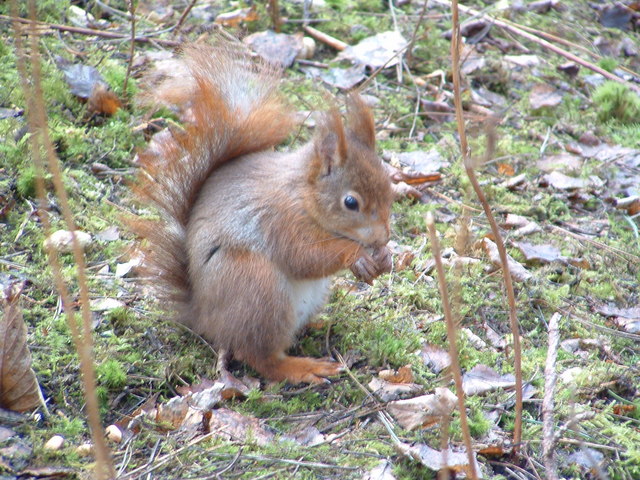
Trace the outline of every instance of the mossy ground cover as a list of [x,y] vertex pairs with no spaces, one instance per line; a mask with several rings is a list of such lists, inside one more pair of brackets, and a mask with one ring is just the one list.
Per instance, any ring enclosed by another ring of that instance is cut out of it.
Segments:
[[[330,304],[320,316],[325,326],[305,333],[292,352],[314,356],[340,354],[348,358],[353,376],[341,376],[325,386],[266,385],[243,401],[229,401],[225,407],[263,420],[275,432],[283,434],[311,424],[330,440],[312,448],[285,441],[265,445],[209,437],[194,441],[193,435],[149,425],[124,445],[112,445],[115,463],[128,473],[148,464],[155,478],[206,478],[223,470],[227,478],[359,478],[383,459],[391,459],[396,479],[435,478],[434,473],[396,454],[390,434],[375,419],[379,405],[361,390],[381,370],[409,365],[426,393],[450,382],[444,374],[431,371],[419,353],[425,344],[447,347],[438,287],[432,271],[424,215],[433,211],[443,247],[482,261],[447,272],[460,325],[485,341],[484,347],[462,333],[458,344],[463,371],[483,363],[503,374],[513,372],[513,350],[492,347],[486,332],[487,325],[509,343],[508,315],[500,272],[493,270],[479,243],[490,230],[459,161],[454,122],[439,123],[416,109],[414,78],[423,78],[441,68],[445,82],[421,93],[429,101],[450,90],[449,42],[441,36],[450,26],[447,10],[431,9],[417,32],[413,58],[400,81],[394,68],[379,75],[366,92],[380,100],[374,110],[380,127],[380,150],[405,151],[437,149],[450,162],[440,183],[424,188],[423,203],[403,199],[394,206],[392,240],[415,255],[409,267],[380,278],[372,288],[357,284],[347,274],[337,280]],[[586,180],[596,175],[604,184],[568,193],[542,186],[539,162],[546,155],[559,154],[586,133],[621,147],[640,148],[637,94],[614,84],[591,86],[587,69],[570,78],[554,68],[564,61],[526,40],[520,43],[546,62],[533,70],[506,68],[500,47],[513,40],[494,27],[491,42],[478,44],[487,64],[466,77],[470,88],[484,87],[504,97],[492,160],[478,168],[487,198],[501,221],[511,212],[538,223],[543,229],[523,239],[531,243],[556,245],[565,257],[585,259],[581,266],[560,262],[528,267],[534,278],[515,287],[524,352],[523,376],[538,392],[525,403],[523,450],[532,461],[481,458],[489,478],[507,478],[509,461],[530,472],[541,472],[541,407],[548,320],[554,312],[561,312],[561,339],[598,340],[573,352],[560,349],[557,371],[580,368],[571,384],[559,383],[556,399],[556,426],[563,426],[580,411],[590,414],[563,435],[557,449],[562,459],[586,445],[603,454],[603,470],[613,479],[631,479],[640,477],[640,344],[637,336],[625,335],[596,309],[605,302],[628,308],[638,304],[640,245],[637,217],[613,207],[607,196],[621,196],[617,180],[631,168],[612,159],[584,158],[577,176]],[[51,137],[62,164],[76,224],[95,238],[86,253],[91,299],[119,299],[122,307],[93,313],[98,391],[104,423],[114,423],[156,394],[160,403],[176,396],[176,388],[214,377],[215,354],[209,346],[170,319],[149,297],[139,278],[114,276],[116,266],[130,258],[135,241],[121,222],[126,212],[137,211],[128,187],[135,169],[131,159],[146,142],[140,125],[150,116],[134,99],[142,69],[134,71],[126,95],[121,91],[129,54],[127,42],[49,32],[41,38],[44,90]],[[25,466],[70,466],[84,479],[92,461],[77,454],[75,448],[89,439],[77,359],[42,245],[45,237],[35,210],[35,179],[24,116],[0,119],[0,196],[15,203],[0,218],[0,270],[3,276],[26,281],[22,302],[34,367],[52,414],[47,417],[27,418],[13,427],[34,449],[27,458],[0,470],[9,479]],[[332,0],[314,13],[320,29],[352,44],[394,25],[387,3],[373,1]],[[512,20],[587,46],[598,35],[613,43],[625,35],[638,43],[638,34],[601,27],[588,9],[568,4],[564,12],[509,12]],[[73,97],[53,60],[56,55],[96,67],[126,106],[112,118],[91,117],[86,106]],[[492,430],[511,434],[514,419],[510,392],[500,391],[467,400],[473,440],[481,444]],[[26,108],[15,64],[14,40],[8,22],[1,20],[0,108]],[[322,103],[318,85],[295,67],[285,71],[285,90],[294,104],[305,110]],[[543,81],[566,91],[559,106],[532,111],[530,101],[532,85]],[[67,25],[70,2],[38,2],[40,20]],[[440,426],[410,432],[394,427],[401,441],[440,445]],[[404,36],[411,39],[422,6],[408,4],[394,10]],[[468,116],[473,157],[482,158],[488,141],[479,116]],[[210,24],[190,17],[181,36],[193,40],[210,30]],[[638,68],[632,56],[600,61],[603,69]],[[269,22],[263,5],[258,5],[260,19],[231,33],[265,30]],[[55,229],[64,227],[48,177],[49,212]],[[562,478],[585,478],[584,470],[569,461],[560,463]],[[60,451],[45,451],[42,444],[55,433],[67,438]],[[510,188],[503,164],[526,177],[520,188]],[[63,273],[76,292],[72,256],[62,255]],[[301,5],[282,1],[285,15],[295,20],[303,15]],[[451,442],[460,444],[459,418],[455,413],[449,426]],[[314,60],[331,62],[335,52],[320,44]],[[507,231],[508,252],[519,262],[525,258]],[[118,239],[101,240],[95,235],[117,225]],[[93,7],[92,13],[122,24],[122,18]],[[468,223],[468,238],[460,243],[463,219]],[[284,32],[298,32],[299,23],[286,23]],[[490,416],[496,405],[506,406],[497,419]],[[137,53],[158,49],[152,45],[137,45]],[[111,2],[110,7],[126,11],[126,2]],[[138,29],[159,28],[146,19]],[[234,364],[234,374],[253,373]],[[511,43],[507,53],[522,51]]]

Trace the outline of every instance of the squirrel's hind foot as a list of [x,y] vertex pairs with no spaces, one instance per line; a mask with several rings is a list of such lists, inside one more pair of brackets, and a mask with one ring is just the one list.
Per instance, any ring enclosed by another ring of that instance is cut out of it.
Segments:
[[253,365],[257,370],[266,377],[272,380],[279,381],[285,380],[293,384],[304,383],[322,384],[331,382],[326,377],[339,375],[343,371],[343,367],[337,362],[330,360],[324,360],[305,357],[293,357],[282,354],[278,354],[272,356],[265,362],[260,365]]

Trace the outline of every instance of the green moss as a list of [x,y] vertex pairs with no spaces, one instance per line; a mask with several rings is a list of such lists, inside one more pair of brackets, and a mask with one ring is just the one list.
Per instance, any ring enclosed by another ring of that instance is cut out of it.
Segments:
[[609,72],[613,72],[618,66],[618,63],[616,59],[611,57],[602,57],[598,62],[598,66],[605,70]]
[[619,83],[614,81],[606,81],[593,92],[592,99],[598,111],[598,119],[602,122],[606,122],[610,120],[616,120],[623,124],[631,124],[640,122],[640,96],[636,93],[630,90],[628,86]]
[[122,388],[126,383],[127,379],[127,375],[121,363],[115,359],[109,359],[97,365],[96,370],[97,378],[100,383],[112,389]]

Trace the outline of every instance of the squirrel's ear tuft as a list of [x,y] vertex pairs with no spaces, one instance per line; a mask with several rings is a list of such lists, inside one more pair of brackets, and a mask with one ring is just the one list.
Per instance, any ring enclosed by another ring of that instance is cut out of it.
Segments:
[[369,148],[375,149],[375,123],[372,111],[365,103],[362,98],[358,93],[350,93],[347,98],[347,123],[350,133],[364,145]]
[[344,163],[347,154],[346,141],[342,119],[337,109],[332,109],[324,114],[314,141],[315,156],[313,172],[314,176],[330,174],[332,168],[340,166]]

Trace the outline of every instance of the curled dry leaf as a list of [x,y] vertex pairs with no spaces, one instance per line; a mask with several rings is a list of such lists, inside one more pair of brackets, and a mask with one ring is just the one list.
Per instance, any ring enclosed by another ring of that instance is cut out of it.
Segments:
[[368,472],[367,471],[363,477],[363,480],[395,480],[396,477],[392,474],[393,465],[387,460],[382,460],[378,465]]
[[379,33],[373,36],[365,38],[354,46],[349,46],[339,54],[338,59],[347,59],[352,61],[357,64],[366,65],[374,69],[384,66],[388,68],[398,64],[401,59],[401,55],[396,53],[403,50],[408,44],[407,40],[397,31],[393,30]]
[[[460,474],[464,474],[469,478],[471,466],[469,465],[467,452],[463,452],[454,451],[450,448],[445,452],[434,449],[424,444],[417,444],[411,445],[404,443],[400,443],[397,448],[400,452],[407,457],[419,462],[426,467],[433,471],[438,472],[444,469]],[[474,467],[478,479],[483,477],[474,453]]]
[[424,362],[434,373],[438,373],[451,365],[451,358],[448,352],[441,348],[431,344],[426,344],[421,351],[422,358]]
[[[532,276],[530,272],[526,270],[524,266],[519,263],[507,254],[507,259],[511,276],[515,281],[522,282],[529,280]],[[484,238],[483,243],[484,249],[493,265],[499,268],[502,266],[496,244],[488,238]]]
[[216,432],[216,437],[238,442],[245,443],[250,441],[260,446],[266,446],[273,442],[275,435],[271,430],[264,426],[260,420],[254,417],[250,417],[231,410],[226,408],[220,408],[211,411],[211,415],[209,419],[208,426],[210,432]]
[[12,411],[22,412],[33,409],[40,404],[44,404],[39,386],[34,372],[31,366],[31,355],[27,345],[27,331],[19,304],[20,295],[22,290],[22,283],[13,283],[8,285],[2,293],[2,299],[3,315],[0,321],[0,406]]
[[374,377],[368,385],[369,389],[382,401],[387,402],[412,396],[422,392],[423,388],[422,386],[414,383],[392,383],[377,377]]
[[511,388],[515,386],[515,379],[512,374],[500,375],[493,369],[485,365],[475,365],[475,367],[463,375],[463,388],[465,395],[476,395],[481,394],[501,388]]
[[223,13],[217,16],[214,23],[227,27],[238,27],[241,23],[255,21],[259,18],[255,5],[250,6],[252,7],[237,9],[230,12]]
[[529,101],[532,110],[537,110],[544,108],[556,107],[561,103],[563,96],[562,92],[548,84],[536,84],[531,91]]
[[379,372],[379,377],[384,380],[391,383],[411,383],[415,380],[410,365],[405,365],[407,366],[402,367],[396,371],[392,370],[383,370]]
[[399,400],[391,402],[387,405],[387,410],[398,422],[405,429],[410,430],[431,425],[440,422],[443,417],[451,414],[456,406],[457,398],[451,391],[445,388],[436,388],[434,394],[425,395],[405,400]]
[[244,38],[243,42],[270,64],[285,68],[290,67],[303,49],[303,37],[300,33],[291,35],[268,30],[261,32],[256,32]]

